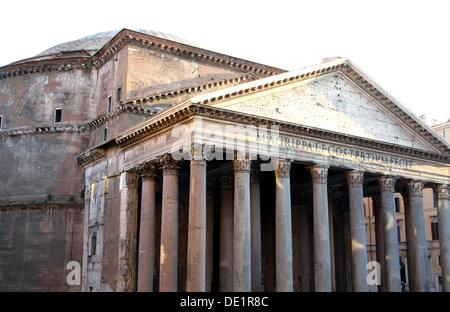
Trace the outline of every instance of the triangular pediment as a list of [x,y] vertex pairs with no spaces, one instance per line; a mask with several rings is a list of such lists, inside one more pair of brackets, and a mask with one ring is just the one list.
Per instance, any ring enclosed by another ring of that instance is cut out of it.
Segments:
[[192,99],[192,103],[213,105],[217,107],[263,117],[325,130],[365,139],[427,151],[448,154],[449,145],[431,129],[403,107],[349,61],[344,58],[339,60],[263,79],[220,91],[198,96]]

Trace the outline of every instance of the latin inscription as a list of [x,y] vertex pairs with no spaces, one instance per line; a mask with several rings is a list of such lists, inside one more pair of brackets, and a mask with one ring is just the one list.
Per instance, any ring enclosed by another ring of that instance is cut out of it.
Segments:
[[289,149],[302,150],[340,157],[346,157],[357,160],[362,161],[378,163],[386,165],[397,166],[407,168],[411,168],[413,162],[404,158],[389,156],[377,153],[348,148],[306,140],[299,139],[280,135],[276,136],[261,134],[258,131],[256,141],[259,143],[269,144],[287,148]]

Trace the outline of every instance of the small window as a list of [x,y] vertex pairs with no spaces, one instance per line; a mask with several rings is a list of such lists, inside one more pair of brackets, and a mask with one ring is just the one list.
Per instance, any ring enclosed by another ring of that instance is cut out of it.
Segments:
[[55,111],[55,120],[54,118],[55,123],[59,123],[61,122],[62,114],[62,110],[61,108],[57,108]]
[[431,228],[432,240],[439,240],[438,226],[438,222],[436,221],[432,222],[431,223]]
[[108,99],[108,107],[107,112],[110,113],[112,108],[112,96],[109,96]]
[[118,88],[117,91],[117,102],[120,102],[121,100],[121,88]]
[[443,130],[442,134],[445,139],[449,138],[448,137],[448,130]]
[[0,115],[0,131],[3,127],[3,123],[2,125],[3,121],[3,115]]
[[106,127],[104,130],[104,139],[103,137],[104,141],[107,140],[107,133],[108,129]]
[[396,213],[400,213],[400,199],[399,197],[395,197],[395,209]]

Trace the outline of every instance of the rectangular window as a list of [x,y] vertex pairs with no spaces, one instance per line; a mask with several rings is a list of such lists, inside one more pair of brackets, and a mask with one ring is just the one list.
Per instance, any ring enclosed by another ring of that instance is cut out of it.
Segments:
[[109,129],[105,128],[104,131],[104,139],[103,137],[104,141],[107,140],[107,130]]
[[118,88],[117,91],[117,102],[120,102],[121,100],[121,88]]
[[445,139],[449,138],[448,137],[448,130],[443,130],[442,134]]
[[110,113],[112,108],[112,96],[109,96],[108,99],[108,107],[107,112]]
[[399,197],[395,197],[395,209],[396,213],[400,213],[400,199]]
[[55,111],[55,117],[54,119],[55,123],[59,123],[61,122],[62,114],[62,110],[61,108],[57,108]]
[[438,226],[438,222],[436,221],[432,222],[431,223],[431,228],[432,240],[439,240]]
[[0,115],[0,131],[3,127],[3,115]]

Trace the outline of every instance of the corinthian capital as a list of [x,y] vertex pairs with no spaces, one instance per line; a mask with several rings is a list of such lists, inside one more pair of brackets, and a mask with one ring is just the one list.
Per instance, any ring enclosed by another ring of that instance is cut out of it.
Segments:
[[311,166],[305,167],[310,171],[313,183],[319,183],[326,184],[327,182],[328,170],[328,166],[320,165],[313,165]]
[[191,144],[190,152],[191,160],[205,160],[204,150],[205,148],[204,144],[196,143],[195,142]]
[[275,161],[275,174],[277,178],[289,178],[290,176],[290,172],[292,161],[293,160],[287,159],[279,159]]
[[347,178],[347,182],[350,188],[362,188],[363,186],[363,177],[364,173],[361,171],[355,170],[351,170],[353,171],[348,171],[346,174]]
[[382,191],[386,191],[395,192],[395,184],[397,180],[397,177],[391,176],[382,176],[378,177],[380,189]]
[[449,199],[449,190],[447,185],[440,185],[434,188],[435,198],[438,199]]
[[425,182],[421,181],[412,180],[408,182],[408,195],[410,196],[419,197],[423,197],[423,187]]
[[154,181],[154,180],[156,176],[156,167],[155,163],[145,162],[138,167],[138,172],[139,172],[142,179],[142,180],[147,181]]
[[250,172],[251,166],[251,161],[246,153],[245,155],[238,153],[236,158],[233,161],[234,172],[239,172],[246,171]]
[[159,161],[160,161],[161,167],[163,171],[163,174],[177,174],[177,170],[180,169],[179,164],[180,162],[173,159],[171,155],[167,153],[161,157]]

